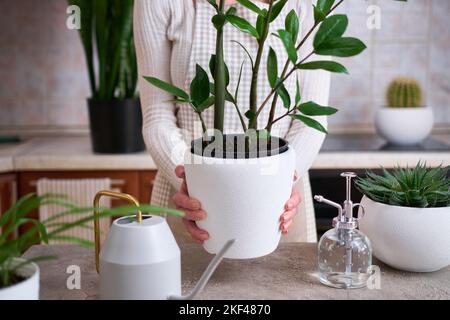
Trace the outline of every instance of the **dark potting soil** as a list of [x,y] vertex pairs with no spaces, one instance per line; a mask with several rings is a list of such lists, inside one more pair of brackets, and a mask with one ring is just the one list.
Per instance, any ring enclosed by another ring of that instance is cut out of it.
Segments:
[[191,153],[207,157],[231,159],[246,159],[266,157],[284,153],[290,148],[287,141],[278,137],[263,138],[249,137],[246,138],[244,134],[226,134],[218,138],[213,136],[205,137],[194,140],[191,143]]
[[[8,287],[12,286],[21,282],[25,281],[27,278],[17,275],[12,275],[10,280],[11,280],[10,286],[9,284]],[[4,286],[0,281],[0,289],[3,289],[7,287],[8,286]]]

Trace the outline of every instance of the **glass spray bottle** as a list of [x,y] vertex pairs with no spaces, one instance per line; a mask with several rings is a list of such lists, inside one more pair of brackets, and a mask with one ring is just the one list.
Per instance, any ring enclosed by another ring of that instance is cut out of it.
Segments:
[[[364,214],[364,207],[359,203],[354,204],[351,200],[351,179],[357,176],[351,172],[345,172],[340,175],[346,178],[346,199],[342,206],[321,196],[314,196],[315,200],[332,206],[338,209],[338,216],[333,219],[333,228],[328,231],[321,237],[318,247],[318,260],[320,279],[321,283],[332,287],[348,289],[365,287],[371,274],[372,252],[370,241],[364,234],[357,229],[358,225],[358,221]],[[355,218],[353,216],[353,208],[360,207],[362,215]]]

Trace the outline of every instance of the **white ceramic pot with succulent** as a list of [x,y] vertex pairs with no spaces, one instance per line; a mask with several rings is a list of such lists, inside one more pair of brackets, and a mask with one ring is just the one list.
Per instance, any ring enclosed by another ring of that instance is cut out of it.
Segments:
[[[196,75],[188,88],[180,88],[151,76],[145,77],[151,84],[170,93],[178,104],[190,106],[198,116],[204,131],[203,138],[194,141],[186,156],[185,172],[189,195],[198,198],[207,214],[206,220],[199,223],[211,235],[204,245],[208,252],[217,253],[227,239],[236,239],[236,243],[225,256],[229,258],[253,258],[271,253],[277,246],[280,238],[279,217],[292,189],[295,166],[294,150],[286,141],[271,134],[275,124],[287,117],[325,133],[326,129],[313,116],[329,116],[337,112],[335,108],[319,105],[312,101],[303,101],[298,80],[296,92],[289,92],[285,86],[286,80],[299,71],[320,70],[341,73],[348,73],[344,66],[328,59],[310,61],[310,57],[323,56],[351,57],[361,53],[366,47],[359,39],[343,36],[348,26],[347,15],[332,13],[343,1],[319,0],[312,10],[316,22],[306,34],[300,35],[300,20],[296,11],[292,9],[286,16],[283,29],[270,31],[270,23],[275,22],[288,0],[269,0],[265,9],[248,0],[237,0],[240,4],[258,16],[256,26],[236,14],[236,7],[230,6],[225,10],[225,1],[208,0],[216,12],[212,20],[212,27],[216,28],[216,51],[209,61],[210,74],[199,65],[196,66]],[[237,46],[236,50],[244,49],[249,59],[243,63],[239,74],[230,75],[224,60],[223,31],[227,23],[254,38],[258,49],[252,53],[248,50]],[[224,135],[224,111],[235,112],[242,126],[242,134]],[[239,101],[238,93],[243,67],[251,69],[252,74],[248,100]],[[268,37],[273,37],[273,31],[286,50],[287,59],[279,63],[275,50],[267,46]],[[266,68],[270,94],[258,100],[260,66]],[[214,128],[209,128],[203,118],[203,111],[214,105]],[[314,36],[312,52],[301,58],[299,53],[309,36]],[[261,127],[261,113],[267,109],[267,121]],[[235,88],[230,88],[230,76],[235,76]],[[248,104],[248,110],[240,107],[243,103]],[[285,106],[282,112],[276,112],[277,108]]]
[[432,108],[423,106],[422,101],[422,92],[419,83],[413,79],[403,77],[399,77],[391,82],[386,93],[387,105],[378,109],[375,115],[375,126],[377,133],[391,144],[405,146],[418,144],[427,138],[432,130],[434,122]]
[[365,217],[360,222],[360,228],[371,240],[375,256],[385,263],[397,269],[414,272],[430,272],[439,270],[450,265],[450,212],[450,181],[447,177],[448,168],[428,168],[419,163],[415,168],[402,169],[398,168],[392,174],[385,171],[382,176],[372,173],[368,173],[368,177],[357,180],[357,186],[365,195],[361,202],[365,208]]

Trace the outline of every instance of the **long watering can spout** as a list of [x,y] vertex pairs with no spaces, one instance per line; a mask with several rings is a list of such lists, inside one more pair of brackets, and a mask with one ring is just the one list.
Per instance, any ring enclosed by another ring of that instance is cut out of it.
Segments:
[[197,284],[193,290],[189,295],[183,296],[178,296],[172,295],[167,298],[170,300],[191,300],[195,298],[204,288],[212,275],[216,269],[223,259],[228,250],[232,247],[236,240],[232,238],[232,240],[227,241],[223,248],[220,250],[212,260],[204,272]]

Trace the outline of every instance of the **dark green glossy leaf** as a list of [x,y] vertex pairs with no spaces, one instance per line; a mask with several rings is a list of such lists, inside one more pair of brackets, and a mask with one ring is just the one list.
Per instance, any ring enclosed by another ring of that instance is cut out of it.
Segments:
[[221,29],[224,25],[226,21],[225,15],[221,14],[217,14],[213,16],[211,21],[216,29]]
[[332,72],[339,73],[344,73],[348,74],[348,72],[346,68],[341,64],[334,61],[313,61],[311,62],[304,63],[302,64],[298,64],[297,67],[298,69],[311,70],[315,70],[320,69]]
[[196,74],[190,85],[191,95],[192,104],[198,108],[209,96],[209,87],[210,85],[209,78],[205,70],[201,66],[197,64],[196,67]]
[[332,39],[323,44],[315,49],[315,53],[319,55],[328,55],[340,57],[349,57],[357,55],[366,49],[366,45],[360,40],[356,38],[348,37],[343,38],[338,38]]
[[337,14],[326,18],[321,24],[315,36],[313,43],[314,48],[318,48],[325,43],[330,41],[331,39],[340,38],[344,33],[347,28],[348,24],[348,19],[346,15],[341,14]]
[[326,116],[335,114],[338,110],[334,108],[326,106],[322,106],[314,102],[311,101],[298,105],[298,110],[305,115],[310,116]]
[[278,30],[278,34],[287,52],[290,61],[294,64],[298,63],[297,62],[298,57],[295,45],[293,41],[292,40],[292,35],[288,32],[285,30]]
[[297,75],[296,84],[296,88],[295,105],[298,106],[299,106],[301,99],[301,94],[299,80]]
[[185,100],[189,100],[189,96],[186,92],[179,88],[171,84],[161,80],[154,77],[150,77],[144,76],[145,81],[146,80],[153,85],[163,90],[172,94],[177,97],[179,97]]
[[196,109],[198,112],[202,112],[207,109],[213,105],[214,105],[215,101],[215,97],[213,96],[209,96],[204,102],[199,105]]
[[267,62],[267,74],[269,83],[272,89],[273,88],[274,88],[277,82],[278,76],[278,63],[276,54],[272,47],[270,47],[269,50]]
[[287,16],[286,15],[285,25],[285,29],[291,34],[294,45],[297,41],[298,36],[299,32],[299,20],[295,10],[291,10]]
[[270,16],[269,22],[273,22],[278,16],[287,2],[287,0],[279,0],[273,5],[272,10]]
[[[216,55],[212,54],[210,59],[209,66],[210,72],[213,77],[214,77],[215,73]],[[229,70],[225,62],[224,61],[225,69],[225,82],[226,86],[228,86],[230,82],[230,79]]]
[[262,16],[258,16],[256,26],[257,31],[260,36],[263,36],[265,31],[265,26],[266,18],[265,18]]
[[261,16],[265,17],[267,13],[266,13],[255,4],[252,1],[248,0],[237,0],[237,2],[238,2],[245,7],[250,10],[256,13]]
[[297,114],[295,115],[291,115],[291,116],[293,119],[301,121],[306,125],[321,132],[326,134],[328,133],[326,129],[317,121],[309,117],[308,117],[301,115]]
[[245,113],[245,117],[250,121],[248,122],[252,122],[256,115],[254,111],[250,110],[249,110]]
[[318,0],[317,3],[316,7],[326,16],[329,12],[333,5],[335,1],[336,0]]
[[226,15],[225,17],[226,21],[230,22],[232,25],[241,31],[245,33],[249,34],[257,39],[259,39],[260,36],[257,30],[246,20],[240,17],[233,15]]
[[236,13],[236,8],[232,6],[226,11],[226,15],[235,15]]
[[326,18],[326,16],[318,7],[313,5],[314,17],[315,22],[318,23],[322,21]]
[[281,86],[277,89],[277,93],[283,102],[284,107],[287,109],[289,109],[291,105],[291,100],[290,95],[285,86],[283,85],[285,84],[281,84]]
[[217,10],[219,9],[217,4],[215,0],[207,0],[211,5],[212,6]]

